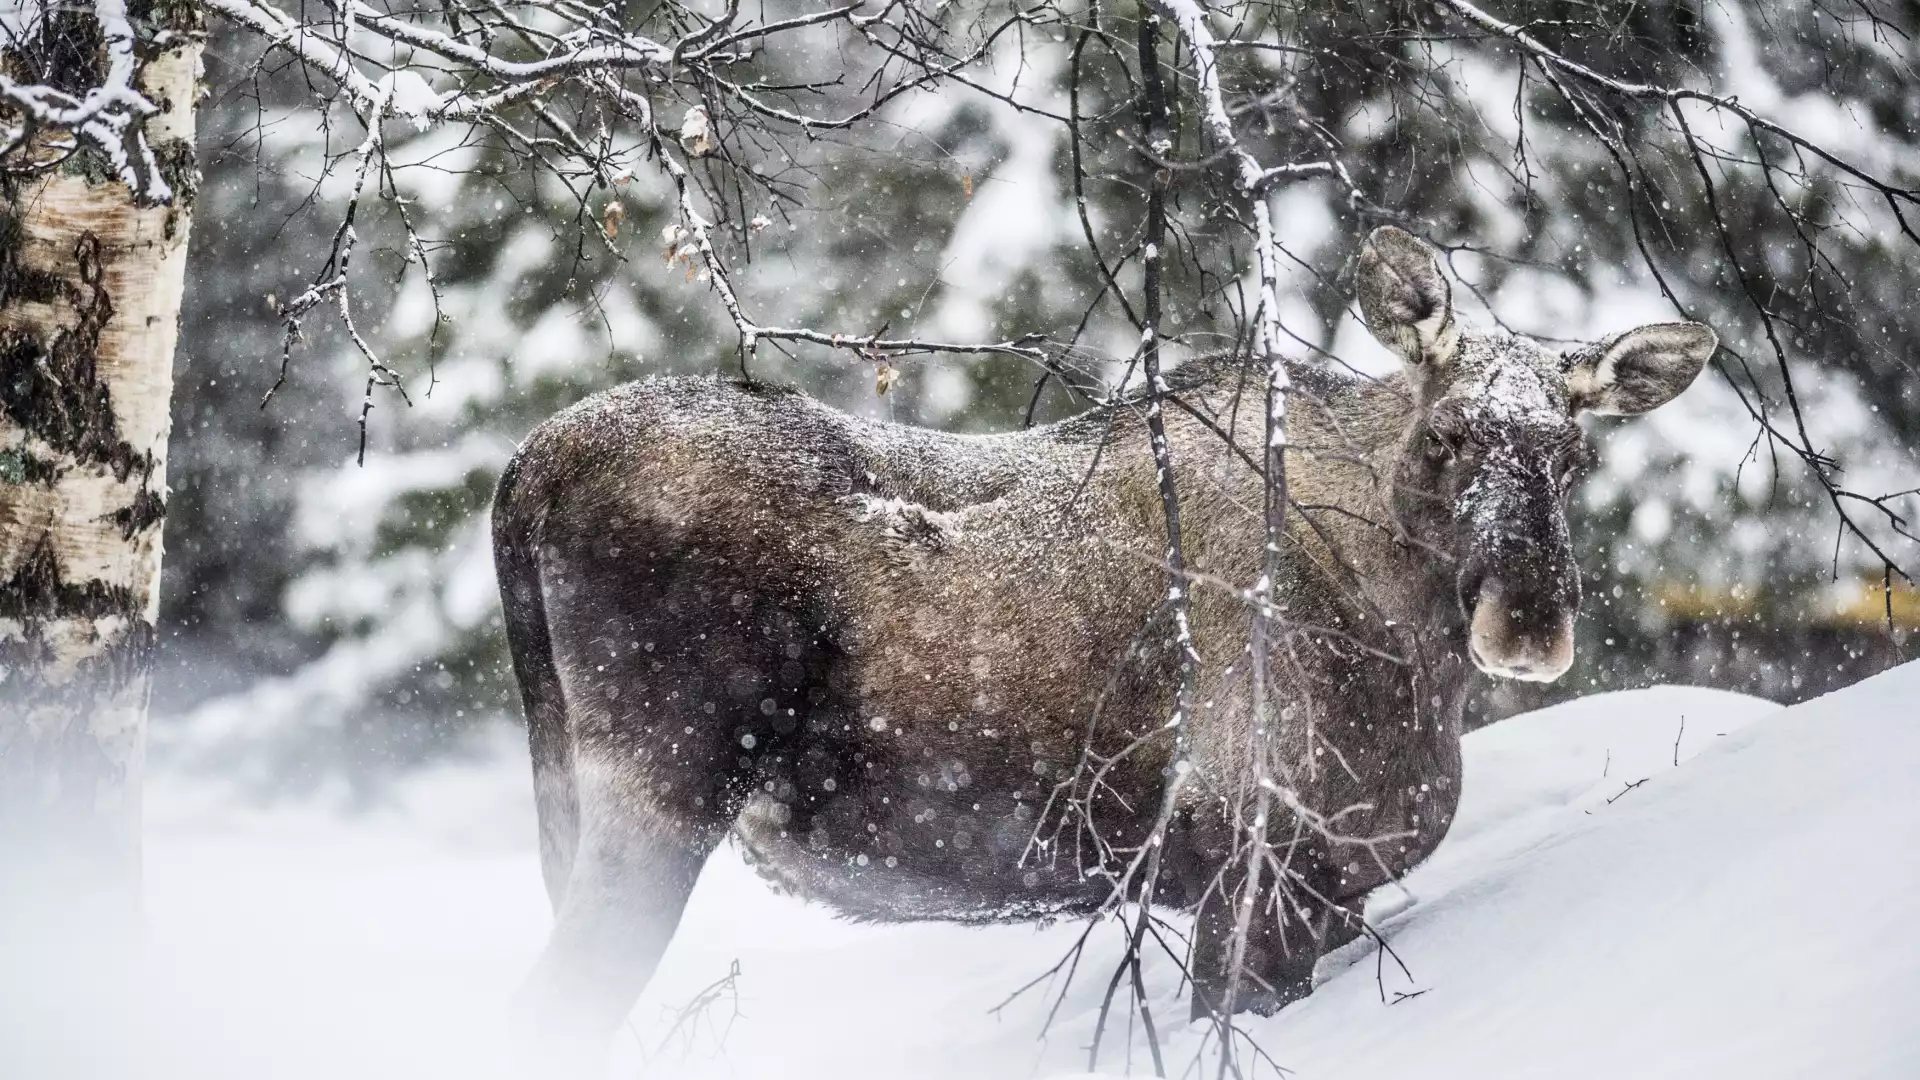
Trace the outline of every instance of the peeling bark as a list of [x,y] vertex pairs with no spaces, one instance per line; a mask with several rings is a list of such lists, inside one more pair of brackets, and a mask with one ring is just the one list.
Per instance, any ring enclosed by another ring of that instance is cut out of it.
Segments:
[[[139,883],[139,782],[158,602],[170,393],[190,220],[193,118],[201,40],[183,7],[141,4],[143,53],[138,88],[162,110],[144,129],[175,190],[172,205],[141,205],[123,183],[77,158],[0,190],[0,550],[0,880],[84,883],[84,899],[97,915],[133,926]],[[102,61],[77,38],[47,73],[79,82]],[[162,52],[147,44],[162,27],[172,31]],[[21,898],[0,886],[0,910]]]

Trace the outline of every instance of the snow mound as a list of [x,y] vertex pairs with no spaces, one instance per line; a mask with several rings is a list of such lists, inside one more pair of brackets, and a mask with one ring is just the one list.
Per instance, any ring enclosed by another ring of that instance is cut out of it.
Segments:
[[[1296,1077],[1908,1077],[1920,1074],[1920,939],[1908,931],[1920,864],[1905,852],[1920,823],[1920,726],[1913,723],[1920,664],[1792,709],[1715,690],[1667,688],[1603,695],[1506,721],[1467,737],[1464,798],[1453,833],[1403,887],[1378,893],[1368,911],[1412,979],[1365,941],[1323,961],[1317,992],[1273,1018],[1248,1018],[1244,1029]],[[156,824],[150,862],[156,967],[155,1076],[469,1078],[499,1074],[503,1003],[538,948],[547,921],[533,850],[524,762],[505,760],[431,780],[392,811],[355,818],[248,819],[165,814],[171,780],[155,778]],[[617,1077],[952,1078],[1150,1074],[1139,1025],[1117,1024],[1092,1066],[1085,1048],[1123,936],[1115,925],[1096,927],[1064,996],[1057,977],[994,1009],[1069,952],[1085,926],[855,925],[767,888],[728,850],[711,861],[663,966],[614,1056]],[[1175,1076],[1201,1053],[1205,1025],[1188,1026],[1176,970],[1164,959],[1148,968],[1147,988]],[[476,843],[474,821],[495,821],[512,842]],[[719,983],[706,1009],[684,1007]]]

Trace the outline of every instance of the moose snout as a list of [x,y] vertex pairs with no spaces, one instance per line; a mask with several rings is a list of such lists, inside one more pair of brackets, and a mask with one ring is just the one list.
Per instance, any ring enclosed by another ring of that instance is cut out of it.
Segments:
[[1570,668],[1574,651],[1573,612],[1568,605],[1530,590],[1517,589],[1497,577],[1477,573],[1462,576],[1461,596],[1468,619],[1468,652],[1477,668],[1497,677],[1540,682],[1553,682]]

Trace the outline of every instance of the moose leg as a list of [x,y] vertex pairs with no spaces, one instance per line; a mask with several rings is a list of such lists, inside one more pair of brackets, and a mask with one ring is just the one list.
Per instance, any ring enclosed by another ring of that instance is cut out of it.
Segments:
[[[1198,913],[1191,967],[1194,986],[1190,1017],[1197,1019],[1224,1012],[1231,987],[1233,1010],[1270,1015],[1311,992],[1314,969],[1321,954],[1353,939],[1360,927],[1357,910],[1330,904],[1312,895],[1307,888],[1292,889],[1289,895],[1277,896],[1271,884],[1255,898],[1254,910],[1249,919],[1237,986],[1234,982],[1234,903],[1210,898]],[[1240,891],[1233,889],[1227,895],[1237,899]]]
[[644,814],[583,814],[581,835],[548,944],[520,992],[517,1011],[529,1029],[539,1075],[601,1076],[607,1044],[652,976],[672,936],[705,861],[723,832],[686,829],[678,823]]

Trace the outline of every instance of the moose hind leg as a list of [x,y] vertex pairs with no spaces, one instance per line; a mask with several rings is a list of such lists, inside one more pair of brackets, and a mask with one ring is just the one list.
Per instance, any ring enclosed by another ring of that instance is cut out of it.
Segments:
[[578,812],[578,837],[559,886],[553,936],[523,991],[521,1012],[542,1043],[595,1061],[654,974],[707,857],[724,838],[748,795],[777,780],[822,669],[809,649],[819,620],[798,618],[784,607],[779,596],[740,578],[717,542],[705,555],[693,540],[664,555],[631,535],[581,541],[609,533],[604,522],[584,520],[569,524],[570,544],[552,543],[542,558],[556,669],[564,690]]
[[582,830],[548,943],[520,992],[517,1009],[531,1039],[541,1075],[598,1076],[603,1072],[606,1047],[655,971],[673,935],[702,868],[722,833],[712,829],[687,830],[681,823],[640,813],[593,813],[590,802],[583,806]]

